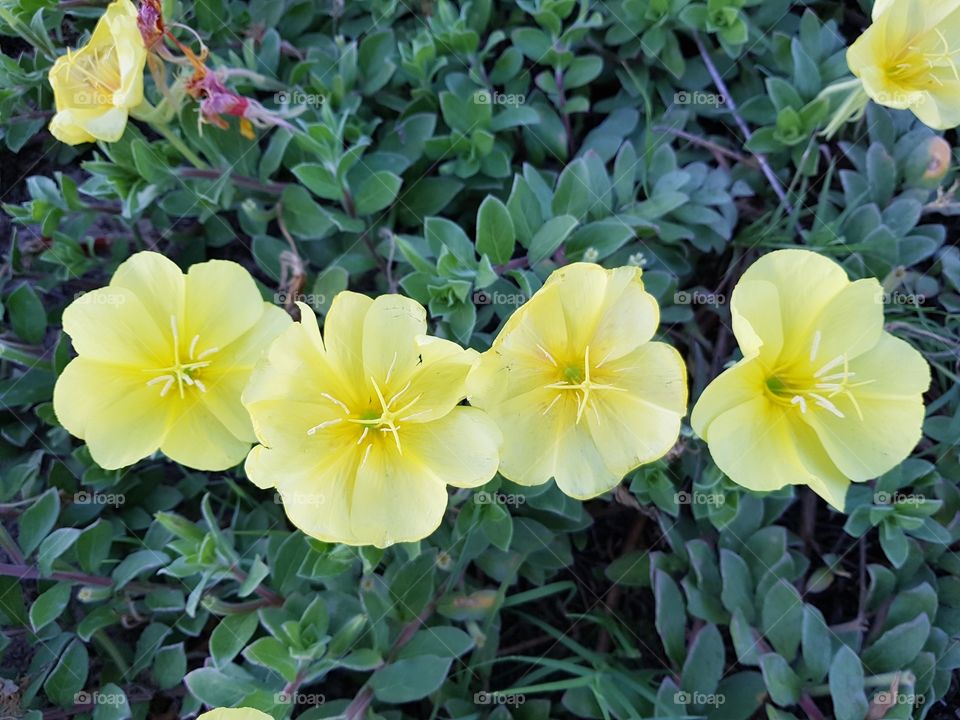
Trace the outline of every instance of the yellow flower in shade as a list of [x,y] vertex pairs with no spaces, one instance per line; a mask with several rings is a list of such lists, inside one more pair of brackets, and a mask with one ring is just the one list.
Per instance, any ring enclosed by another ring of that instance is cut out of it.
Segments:
[[872,14],[873,23],[847,50],[848,67],[862,82],[865,93],[877,103],[896,109],[910,109],[926,125],[935,129],[952,128],[960,124],[960,6],[960,0],[876,0]]
[[447,504],[447,486],[476,487],[490,480],[497,471],[501,435],[490,419],[479,409],[459,405],[466,395],[464,380],[477,353],[446,340],[427,336],[426,312],[418,303],[397,295],[383,295],[374,300],[356,293],[342,292],[333,299],[322,337],[313,311],[300,303],[302,319],[277,338],[254,373],[242,397],[261,444],[252,450],[245,465],[249,478],[260,488],[276,487],[290,521],[306,533],[323,541],[382,546],[422,539],[438,528]]
[[271,716],[261,711],[251,708],[220,708],[209,711],[198,716],[197,720],[274,720]]
[[237,263],[215,260],[193,265],[185,276],[173,262],[158,253],[140,252],[120,265],[108,286],[82,295],[63,311],[63,326],[78,354],[61,373],[54,390],[54,410],[61,424],[73,435],[86,441],[93,459],[103,468],[114,469],[132,464],[158,450],[182,465],[203,470],[223,470],[241,462],[255,439],[250,420],[240,401],[241,392],[263,350],[291,321],[282,309],[264,302],[251,275]]
[[687,400],[686,369],[678,352],[667,344],[651,341],[660,320],[657,301],[644,290],[641,268],[628,266],[609,271],[595,264],[577,263],[555,271],[541,289],[508,320],[488,351],[483,354],[468,378],[469,401],[491,415],[505,436],[500,473],[523,486],[541,484],[554,477],[562,492],[584,500],[610,490],[632,469],[661,457],[676,443]]
[[108,7],[96,26],[87,44],[58,58],[49,72],[49,81],[54,93],[56,112],[48,128],[59,141],[72,145],[99,140],[114,142],[120,139],[125,129],[129,111],[143,101],[143,74],[147,53],[137,22],[137,11],[131,0],[115,0]]
[[692,426],[707,443],[714,461],[733,481],[751,490],[768,491],[804,483],[837,509],[843,509],[848,483],[865,481],[883,474],[905,459],[920,439],[924,412],[922,394],[930,384],[929,367],[919,352],[883,330],[883,290],[875,278],[851,282],[839,264],[811,252],[792,248],[767,254],[747,269],[734,290],[731,307],[734,333],[744,358],[709,384],[692,412]]

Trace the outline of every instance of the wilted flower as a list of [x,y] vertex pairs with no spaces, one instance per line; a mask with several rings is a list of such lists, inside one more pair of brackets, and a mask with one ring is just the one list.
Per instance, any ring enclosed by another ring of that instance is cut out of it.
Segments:
[[114,0],[98,22],[88,43],[80,49],[59,57],[49,72],[49,81],[52,87],[57,111],[49,125],[50,132],[60,141],[72,145],[98,140],[113,142],[119,140],[125,129],[129,111],[143,101],[143,73],[147,52],[137,24],[137,11],[130,0]]
[[883,474],[906,458],[920,438],[924,412],[922,395],[930,383],[929,366],[917,350],[883,330],[882,287],[875,278],[851,282],[841,266],[810,251],[788,249],[767,254],[747,269],[733,292],[731,310],[734,331],[744,358],[708,385],[692,412],[692,428],[705,440],[718,467],[734,481],[751,490],[768,491],[805,483],[837,509],[843,509],[848,483],[865,481]]
[[877,103],[896,109],[909,109],[926,125],[935,129],[947,129],[960,125],[960,71],[957,64],[960,59],[960,0],[876,0],[872,13],[873,24],[848,48],[847,59],[851,71],[861,80],[866,94]]
[[489,350],[483,354],[468,378],[469,402],[491,414],[505,436],[500,473],[523,486],[543,483],[554,477],[561,490],[574,498],[590,498],[613,488],[629,470],[662,457],[676,442],[687,399],[686,370],[680,355],[670,345],[651,341],[660,320],[657,302],[644,288],[639,267],[625,267],[609,271],[594,264],[578,263],[556,270],[541,289],[509,319]]
[[223,470],[241,462],[255,439],[249,418],[240,401],[241,392],[262,350],[291,321],[284,311],[264,301],[251,275],[237,263],[216,260],[193,265],[185,276],[173,262],[155,252],[140,252],[120,265],[108,286],[82,295],[63,312],[63,326],[79,356],[69,363],[57,381],[53,397],[55,413],[64,428],[86,442],[93,458],[102,468],[114,469],[130,465],[158,450],[182,465],[204,470]]
[[261,444],[252,450],[246,462],[246,473],[259,488],[276,487],[289,519],[307,534],[325,541],[381,547],[424,538],[438,528],[447,504],[447,486],[474,487],[486,483],[496,473],[501,435],[489,417],[478,409],[459,405],[466,395],[464,380],[476,354],[444,339],[427,336],[426,312],[417,302],[398,295],[383,295],[374,300],[356,293],[342,292],[333,299],[322,337],[313,310],[298,302],[303,318],[278,337],[255,372],[242,396]]

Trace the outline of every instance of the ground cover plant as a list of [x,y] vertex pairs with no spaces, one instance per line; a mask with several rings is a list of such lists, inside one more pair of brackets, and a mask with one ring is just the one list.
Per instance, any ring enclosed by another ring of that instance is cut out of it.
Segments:
[[0,0],[0,236],[0,718],[410,719],[415,718],[806,720],[954,719],[960,706],[960,529],[960,260],[954,128],[960,124],[960,3],[955,0],[466,0],[143,0]]

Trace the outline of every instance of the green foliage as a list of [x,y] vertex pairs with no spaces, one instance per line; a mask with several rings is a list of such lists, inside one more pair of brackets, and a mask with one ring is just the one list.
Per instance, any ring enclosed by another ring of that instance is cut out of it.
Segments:
[[[31,719],[63,711],[81,719],[189,717],[206,706],[255,706],[278,718],[708,718],[932,718],[958,704],[954,671],[960,667],[960,561],[957,555],[960,412],[960,249],[956,246],[957,186],[951,145],[905,113],[874,106],[831,141],[819,134],[841,99],[823,90],[846,76],[845,49],[868,21],[857,4],[745,0],[472,0],[468,2],[210,0],[165,4],[169,19],[197,30],[232,88],[283,114],[294,128],[257,129],[256,140],[199,121],[196,106],[187,102],[161,131],[132,119],[118,143],[73,147],[57,144],[44,129],[54,107],[46,76],[57,55],[87,37],[102,3],[14,1],[0,4],[0,134],[6,148],[0,314],[0,669],[5,701]],[[661,305],[661,331],[687,358],[693,399],[735,357],[728,298],[743,269],[762,252],[798,244],[837,259],[854,278],[877,276],[887,292],[887,329],[921,349],[934,369],[923,438],[911,458],[882,477],[851,487],[843,517],[800,488],[753,494],[724,478],[688,427],[669,456],[634,472],[611,495],[581,504],[551,485],[521,488],[497,477],[483,489],[454,491],[444,523],[429,539],[383,550],[322,543],[290,528],[278,496],[254,488],[239,467],[224,473],[189,472],[157,456],[121,471],[103,471],[57,421],[50,404],[55,380],[72,355],[60,316],[75,297],[106,284],[118,264],[138,249],[157,249],[186,267],[209,258],[231,258],[252,270],[266,299],[289,308],[301,300],[323,315],[337,291],[402,292],[428,307],[432,332],[480,350],[553,269],[573,260],[643,266],[645,285]]]

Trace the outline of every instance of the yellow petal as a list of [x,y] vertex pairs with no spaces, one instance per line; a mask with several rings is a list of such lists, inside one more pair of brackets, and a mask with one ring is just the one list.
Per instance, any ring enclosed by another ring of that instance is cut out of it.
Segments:
[[160,400],[157,387],[148,387],[143,373],[136,368],[119,367],[81,357],[70,362],[58,379],[54,391],[54,410],[61,423],[72,434],[86,441],[93,460],[101,467],[110,470],[128,466],[156,452],[162,442],[167,428],[170,405]]
[[720,416],[709,427],[709,450],[717,466],[732,480],[742,486],[755,491],[773,491],[789,485],[807,485],[837,509],[842,510],[849,480],[833,463],[816,437],[791,410],[770,402],[765,397],[758,397],[750,401],[737,405]]
[[[811,251],[796,249],[787,249],[769,253],[761,257],[745,271],[737,285],[761,281],[768,282],[775,286],[778,294],[784,345],[781,351],[783,356],[789,357],[809,352],[809,339],[812,335],[815,323],[824,307],[849,284],[849,278],[843,268],[832,260]],[[767,315],[768,307],[738,302],[736,289],[732,301],[736,303],[735,312],[744,317],[754,328],[771,326],[768,319],[760,319],[759,315]]]
[[185,280],[186,314],[181,342],[185,352],[195,336],[199,338],[198,347],[206,349],[215,347],[221,350],[253,327],[263,314],[264,303],[254,280],[246,269],[234,262],[217,260],[191,265]]
[[851,388],[852,397],[846,393],[831,396],[830,400],[845,417],[823,411],[807,412],[801,416],[816,432],[825,449],[839,468],[855,482],[865,481],[884,474],[907,458],[920,439],[925,412],[922,397],[930,382],[930,369],[920,353],[903,341],[884,333],[874,349],[851,362],[850,370],[855,373],[853,380],[871,382]]
[[564,426],[557,441],[554,469],[554,474],[557,485],[565,494],[576,499],[585,500],[599,495],[616,486],[624,475],[618,471],[611,471],[597,446],[586,420],[579,424],[571,423]]
[[597,323],[589,340],[592,357],[599,361],[609,361],[620,358],[646,343],[652,338],[659,323],[659,307],[654,297],[645,291],[641,278],[641,270],[637,267],[623,267],[609,272],[605,297],[599,315]]
[[425,470],[439,482],[465,488],[477,487],[491,480],[496,473],[499,462],[499,448],[502,443],[502,435],[494,422],[482,411],[469,407],[456,407],[444,417],[432,422],[411,425],[403,427],[401,440],[404,454],[419,461]]
[[152,318],[156,326],[169,333],[171,316],[182,320],[184,316],[185,282],[183,273],[175,263],[159,253],[144,251],[135,254],[119,265],[110,282],[110,287],[126,288],[138,297]]
[[368,380],[364,373],[363,357],[363,333],[365,318],[374,301],[367,296],[345,290],[335,296],[325,319],[323,337],[329,361],[350,387],[355,388],[366,387]]
[[717,418],[732,409],[763,395],[765,379],[763,367],[758,360],[744,360],[728,369],[708,384],[693,409],[691,416],[691,426],[698,436],[709,442],[711,438],[710,427]]
[[746,281],[742,280],[735,286],[731,301],[732,328],[744,358],[751,359],[756,357],[768,367],[775,364],[783,348],[783,321],[779,294],[774,284],[764,280]]
[[216,354],[216,361],[205,372],[203,381],[207,390],[200,397],[211,413],[239,439],[255,443],[256,439],[248,412],[241,403],[241,396],[249,380],[255,364],[273,340],[292,323],[288,314],[280,308],[264,303],[264,311],[259,321],[238,339]]
[[567,429],[574,426],[577,412],[577,405],[574,393],[565,393],[557,400],[557,391],[541,387],[535,390],[513,397],[486,409],[501,430],[504,440],[501,456],[500,474],[514,482],[523,485],[537,485],[546,482],[555,475],[562,437]]
[[[555,288],[562,307],[566,327],[567,343],[574,348],[582,348],[591,341],[604,304],[609,277],[607,269],[592,263],[574,263],[558,269],[551,274],[544,286],[544,290]],[[630,272],[640,268],[624,268]],[[527,307],[529,313],[535,312],[532,307]],[[622,273],[620,279],[626,279]]]
[[191,393],[184,401],[177,398],[170,426],[160,448],[165,455],[175,462],[197,470],[216,471],[228,469],[242,462],[250,449],[250,443],[239,439],[217,419],[196,393]]
[[272,720],[271,716],[256,709],[243,707],[245,708],[220,708],[209,711],[200,715],[196,720]]
[[387,399],[397,397],[392,407],[398,410],[406,407],[401,418],[409,418],[409,423],[421,423],[434,421],[445,416],[467,396],[465,380],[477,356],[475,351],[465,350],[455,343],[447,340],[430,336],[421,336],[415,346],[417,364],[405,372],[401,371],[384,390]]
[[883,326],[883,291],[877,279],[870,278],[851,283],[835,296],[823,309],[820,318],[814,323],[815,331],[821,332],[814,365],[821,365],[841,355],[852,359],[873,348],[880,338]]
[[363,364],[366,375],[374,378],[382,388],[388,381],[387,377],[408,376],[418,364],[417,337],[426,333],[426,312],[422,305],[411,299],[398,295],[383,295],[376,298],[365,315],[362,330],[362,342]]
[[368,544],[383,548],[401,542],[413,542],[429,536],[440,524],[447,505],[448,496],[444,482],[431,476],[417,460],[399,454],[393,444],[388,442],[374,442],[369,454],[357,470],[350,515],[352,534],[359,544]]
[[97,141],[95,137],[76,121],[73,110],[63,110],[55,114],[51,120],[48,127],[51,134],[59,141],[69,145],[75,145]]
[[78,354],[88,358],[111,364],[133,366],[139,368],[164,367],[170,364],[170,342],[152,320],[151,316],[139,298],[127,288],[105,287],[86,293],[78,298],[65,309],[62,319],[63,330],[69,335]]
[[299,451],[268,449],[262,446],[255,447],[248,456],[245,465],[247,476],[260,488],[275,487],[286,514],[294,525],[310,536],[325,542],[339,542],[352,545],[365,544],[354,536],[351,527],[352,497],[359,457],[351,442],[331,449],[329,453],[316,451],[306,446]]

